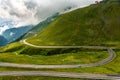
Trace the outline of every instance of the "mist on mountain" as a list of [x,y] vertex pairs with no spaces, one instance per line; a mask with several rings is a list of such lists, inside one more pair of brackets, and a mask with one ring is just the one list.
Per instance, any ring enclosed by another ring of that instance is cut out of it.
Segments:
[[[33,24],[37,24],[42,21],[49,17],[58,12],[64,12],[66,9],[67,8],[71,7],[71,9],[73,8],[87,6],[95,2],[96,0],[51,0],[53,1],[49,0],[0,0],[0,17],[8,19],[19,22],[18,26],[17,24],[18,28],[20,26]],[[99,1],[100,1],[102,0],[97,0]]]

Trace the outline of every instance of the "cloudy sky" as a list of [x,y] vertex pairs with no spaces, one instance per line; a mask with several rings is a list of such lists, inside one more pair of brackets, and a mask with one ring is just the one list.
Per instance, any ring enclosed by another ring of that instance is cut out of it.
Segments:
[[[34,24],[36,24],[50,16],[56,13],[57,12],[63,12],[65,8],[66,9],[68,7],[73,7],[73,8],[86,6],[91,4],[95,2],[96,0],[0,0],[0,17],[8,19],[19,22],[19,25]],[[102,0],[97,0],[99,1],[100,1]]]

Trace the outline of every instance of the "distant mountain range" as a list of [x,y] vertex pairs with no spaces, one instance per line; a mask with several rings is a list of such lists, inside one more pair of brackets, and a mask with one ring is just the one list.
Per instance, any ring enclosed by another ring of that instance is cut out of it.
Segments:
[[29,25],[27,26],[16,28],[12,28],[5,30],[2,34],[1,36],[0,34],[0,46],[2,46],[15,41],[18,40],[26,33],[32,28],[34,27],[31,25]]
[[17,40],[31,29],[33,28],[33,25],[22,26],[17,28],[14,28],[16,24],[16,22],[1,18],[0,19],[0,46],[2,46]]
[[31,29],[34,27],[31,25],[27,25],[29,26],[25,26],[17,28],[13,28],[7,29],[7,30],[3,32],[2,36],[3,36],[7,39],[8,43],[12,42],[17,40],[21,37]]

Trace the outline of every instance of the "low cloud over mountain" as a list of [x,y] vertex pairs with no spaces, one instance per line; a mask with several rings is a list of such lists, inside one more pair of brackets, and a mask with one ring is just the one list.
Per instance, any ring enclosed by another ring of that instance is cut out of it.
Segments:
[[19,26],[31,24],[36,24],[50,16],[58,12],[63,12],[67,7],[71,7],[73,8],[86,6],[90,4],[95,2],[97,0],[0,0],[0,17],[9,19],[15,21],[19,22],[20,23],[16,26]]

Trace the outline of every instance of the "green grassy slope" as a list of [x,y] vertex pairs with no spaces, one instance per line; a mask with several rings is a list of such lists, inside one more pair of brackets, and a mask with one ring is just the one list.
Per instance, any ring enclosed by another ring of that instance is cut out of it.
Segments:
[[71,78],[67,78],[53,77],[47,77],[33,76],[12,76],[14,77],[8,76],[2,76],[4,77],[0,77],[0,80],[93,80],[91,79],[79,79]]
[[102,0],[101,3],[120,3],[120,0]]
[[8,53],[0,54],[0,62],[8,62],[13,63],[28,64],[44,64],[42,65],[51,64],[83,64],[87,63],[86,64],[90,63],[94,63],[102,60],[108,57],[108,55],[109,57],[108,52],[101,52],[103,51],[95,52],[96,51],[91,52],[87,52],[79,51],[81,52],[73,53],[68,53],[53,55],[49,56],[37,55],[33,55],[29,56],[31,55],[20,54],[16,52],[10,53]]
[[40,45],[114,45],[119,44],[120,39],[119,35],[120,37],[120,5],[118,4],[114,4],[110,3],[108,4],[103,4],[91,5],[91,6],[80,9],[78,9],[74,11],[64,14],[60,16],[53,22],[47,27],[42,30],[38,35],[28,39],[27,41],[33,44]]

